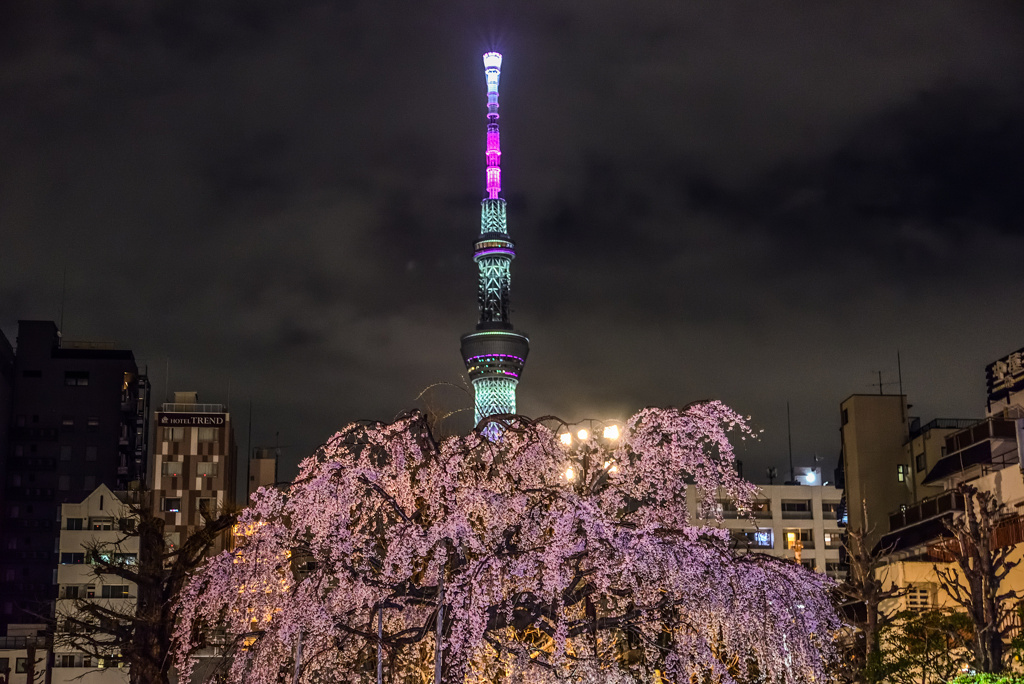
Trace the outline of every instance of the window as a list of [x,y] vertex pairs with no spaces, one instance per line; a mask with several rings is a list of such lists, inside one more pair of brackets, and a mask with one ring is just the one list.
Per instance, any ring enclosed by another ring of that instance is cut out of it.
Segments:
[[182,462],[164,461],[161,469],[163,474],[174,477],[182,475]]
[[927,584],[912,584],[907,591],[907,609],[914,611],[923,611],[929,609],[932,604],[932,593],[931,586]]
[[60,475],[58,478],[58,491],[68,491],[70,488],[70,476],[66,475]]
[[201,427],[197,429],[197,440],[200,442],[214,442],[218,440],[218,428],[212,427]]
[[72,432],[74,429],[74,418],[69,416],[65,416],[62,420],[62,427],[64,431],[68,432]]
[[60,461],[70,461],[72,456],[72,445],[60,445]]
[[923,452],[916,455],[915,460],[915,465],[917,472],[923,472],[926,468],[926,464],[925,453]]
[[801,565],[808,570],[815,571],[815,561],[811,559],[805,559],[801,561]]
[[89,417],[86,424],[87,432],[97,432],[99,425],[99,419],[95,417]]
[[839,513],[841,504],[840,502],[822,502],[822,508],[823,516],[827,518],[835,519]]
[[810,500],[783,500],[781,503],[782,517],[792,519],[812,519],[811,504]]
[[184,434],[185,428],[181,427],[170,427],[168,428],[164,428],[164,441],[175,442],[179,442],[184,440]]
[[85,560],[85,556],[84,552],[66,552],[61,554],[61,564],[67,565],[68,564],[84,564]]
[[908,466],[905,464],[897,464],[897,480],[900,482],[906,482],[908,474]]
[[89,372],[85,371],[65,371],[65,386],[87,386],[89,383]]
[[836,549],[842,547],[843,535],[837,531],[826,531],[824,534],[824,543],[826,549]]
[[78,599],[80,592],[80,585],[69,585],[64,587],[63,597],[66,599]]
[[217,502],[216,498],[211,497],[197,498],[198,510],[201,512],[212,512],[216,509]]
[[113,562],[118,565],[129,566],[135,565],[137,562],[137,554],[133,553],[113,553]]
[[169,497],[163,499],[163,511],[168,512],[179,512],[181,504],[181,497]]
[[98,453],[98,446],[87,446],[85,450],[85,461],[96,461]]
[[85,490],[90,492],[94,490],[96,486],[95,481],[95,476],[91,475],[84,476],[83,487]]
[[82,530],[83,528],[84,518],[67,518],[66,527],[67,530]]
[[785,541],[785,549],[790,550],[796,548],[797,539],[799,540],[803,549],[813,549],[814,547],[812,532],[810,529],[787,529],[784,531]]
[[9,658],[5,657],[0,658],[0,673],[4,673],[8,672],[9,666]]
[[75,656],[68,654],[62,654],[57,656],[57,667],[75,667]]
[[215,476],[218,472],[218,464],[210,462],[201,462],[197,464],[197,476],[204,477]]
[[20,657],[16,659],[15,673],[21,674],[23,673],[27,673],[27,658],[23,657]]
[[112,529],[113,522],[111,518],[103,518],[98,517],[90,519],[90,528],[95,531],[108,531]]
[[102,590],[102,598],[128,598],[128,585],[103,585]]

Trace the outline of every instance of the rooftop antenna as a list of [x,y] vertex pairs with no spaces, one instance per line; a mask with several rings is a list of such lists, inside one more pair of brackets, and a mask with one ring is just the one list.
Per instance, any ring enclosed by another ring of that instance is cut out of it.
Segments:
[[899,349],[897,349],[898,384],[899,389],[899,393],[901,397],[901,418],[906,422],[906,399],[905,399],[902,381],[901,358]]
[[774,482],[774,480],[778,475],[776,467],[767,467],[766,474],[769,480],[769,484],[772,485]]
[[58,330],[58,335],[61,336],[63,331],[63,326],[66,296],[66,286],[67,266],[65,265],[63,270],[61,299]]
[[790,404],[787,400],[787,421],[788,443],[790,474],[790,481],[795,483],[795,471],[793,463],[792,442],[791,420],[790,415]]

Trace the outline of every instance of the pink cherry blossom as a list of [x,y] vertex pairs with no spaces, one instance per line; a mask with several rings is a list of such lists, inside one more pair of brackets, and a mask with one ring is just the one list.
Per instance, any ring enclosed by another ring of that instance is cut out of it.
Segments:
[[274,683],[294,671],[296,644],[302,638],[301,681],[370,682],[376,677],[377,619],[381,614],[386,677],[398,682],[431,682],[440,580],[443,576],[443,669],[445,681],[620,683],[655,680],[685,682],[693,675],[780,681],[824,679],[839,622],[827,594],[831,581],[792,562],[757,554],[736,555],[724,530],[690,517],[686,496],[694,496],[704,517],[714,518],[716,501],[730,499],[748,511],[756,489],[737,475],[730,435],[749,435],[745,420],[717,401],[681,409],[644,409],[629,419],[617,441],[593,438],[567,446],[558,439],[559,423],[518,418],[502,426],[494,442],[478,433],[435,441],[423,416],[414,413],[391,424],[352,424],[300,465],[298,477],[286,490],[260,489],[240,518],[237,548],[210,559],[186,589],[178,606],[175,665],[186,674],[210,630],[223,629],[236,640],[228,675],[231,682]]

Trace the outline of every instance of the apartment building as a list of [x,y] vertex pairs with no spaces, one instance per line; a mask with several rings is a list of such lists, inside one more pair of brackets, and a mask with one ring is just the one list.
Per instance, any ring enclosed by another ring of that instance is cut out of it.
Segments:
[[[751,515],[738,512],[731,501],[723,500],[717,504],[723,519],[720,523],[713,521],[702,521],[706,524],[719,525],[729,529],[737,550],[760,552],[801,562],[806,568],[841,578],[844,572],[840,564],[840,551],[843,533],[838,519],[843,491],[829,485],[760,485]],[[691,490],[688,502],[692,515],[696,516],[698,505]]]
[[51,616],[56,596],[55,585],[60,504],[81,501],[101,483],[117,491],[144,477],[147,450],[149,383],[136,364],[133,353],[109,343],[66,341],[53,321],[20,321],[13,358],[8,344],[0,341],[0,405],[9,408],[0,418],[8,442],[0,449],[0,481],[3,485],[0,534],[0,626],[38,621],[40,615]]
[[[83,603],[95,603],[117,614],[129,616],[134,613],[138,590],[134,583],[112,575],[97,576],[91,563],[93,554],[103,554],[106,560],[132,565],[138,561],[139,538],[129,534],[137,519],[131,508],[127,492],[115,493],[105,485],[100,485],[80,503],[66,503],[61,506],[61,529],[59,543],[57,622],[53,640],[53,661],[52,684],[120,684],[128,682],[128,672],[116,649],[83,648],[77,636],[88,632],[92,622],[82,610]],[[102,641],[103,636],[92,632],[90,640]]]

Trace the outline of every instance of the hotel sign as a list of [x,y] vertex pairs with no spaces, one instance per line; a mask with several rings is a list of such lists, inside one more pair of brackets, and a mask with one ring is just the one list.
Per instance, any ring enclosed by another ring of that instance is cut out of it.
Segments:
[[222,413],[215,414],[209,413],[160,413],[158,421],[159,427],[224,427],[226,424],[226,414]]
[[986,369],[986,376],[989,402],[994,402],[1005,398],[1011,393],[1024,389],[1024,349],[1020,349],[988,365]]

